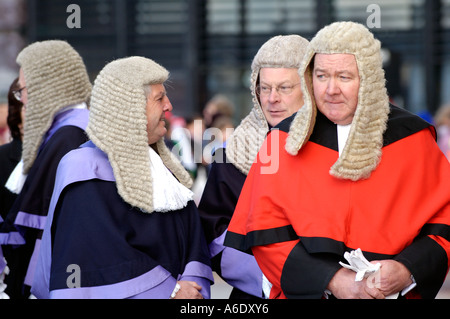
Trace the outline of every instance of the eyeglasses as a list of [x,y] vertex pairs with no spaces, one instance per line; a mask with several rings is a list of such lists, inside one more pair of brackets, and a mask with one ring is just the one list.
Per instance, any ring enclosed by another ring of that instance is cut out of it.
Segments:
[[293,85],[287,86],[289,85],[283,85],[275,87],[272,87],[264,85],[258,85],[256,89],[257,89],[257,93],[262,96],[267,96],[271,93],[273,88],[275,88],[276,92],[282,95],[287,95],[291,94],[295,86],[299,85],[301,83],[298,83]]
[[17,90],[15,90],[12,92],[16,100],[21,101],[22,95],[22,90],[23,90],[27,87],[22,87],[21,89]]

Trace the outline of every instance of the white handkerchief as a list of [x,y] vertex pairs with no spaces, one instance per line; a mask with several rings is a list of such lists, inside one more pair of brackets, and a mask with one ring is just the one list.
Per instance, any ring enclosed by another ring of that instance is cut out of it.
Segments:
[[[349,263],[349,265],[339,262],[341,266],[356,272],[355,281],[360,281],[364,278],[366,278],[372,275],[374,280],[368,279],[368,282],[376,286],[376,274],[380,269],[381,265],[378,263],[374,264],[369,262],[364,256],[360,248],[359,249],[344,253],[344,257]],[[395,293],[384,298],[388,299],[397,299],[399,293]]]
[[349,263],[349,265],[339,262],[342,266],[348,269],[352,270],[356,272],[355,281],[360,281],[364,278],[369,276],[369,275],[374,273],[379,270],[381,265],[379,263],[375,264],[370,263],[363,255],[361,249],[357,248],[359,249],[344,253],[344,257]]

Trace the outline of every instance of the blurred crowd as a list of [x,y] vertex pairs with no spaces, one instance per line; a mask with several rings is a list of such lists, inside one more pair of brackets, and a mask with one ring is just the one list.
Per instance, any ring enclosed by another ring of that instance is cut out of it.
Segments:
[[166,116],[167,133],[165,138],[166,144],[169,148],[180,160],[182,164],[191,175],[194,181],[192,189],[194,193],[194,201],[198,204],[204,189],[213,156],[214,150],[222,146],[233,131],[235,126],[233,119],[235,108],[231,100],[222,94],[217,94],[208,101],[204,107],[202,113],[195,114],[190,117],[182,117],[172,114]]

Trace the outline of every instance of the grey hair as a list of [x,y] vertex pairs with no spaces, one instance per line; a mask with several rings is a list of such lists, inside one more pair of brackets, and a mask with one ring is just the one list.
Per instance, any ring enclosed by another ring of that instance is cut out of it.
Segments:
[[151,84],[144,84],[143,88],[144,90],[145,96],[148,98],[150,96],[151,92]]

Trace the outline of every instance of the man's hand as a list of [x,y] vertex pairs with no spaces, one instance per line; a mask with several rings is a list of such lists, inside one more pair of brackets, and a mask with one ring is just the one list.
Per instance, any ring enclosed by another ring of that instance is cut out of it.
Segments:
[[384,299],[385,295],[381,291],[375,287],[370,288],[367,284],[366,278],[361,281],[355,281],[355,272],[346,268],[342,268],[338,270],[329,283],[327,289],[331,291],[334,296],[339,299]]
[[203,297],[199,291],[203,288],[195,282],[193,281],[177,281],[180,286],[180,287],[179,291],[175,295],[174,299],[203,299]]
[[410,271],[401,263],[394,260],[381,260],[377,261],[372,261],[372,263],[381,263],[380,274],[377,278],[377,282],[374,283],[377,288],[386,296],[399,292],[411,284],[412,284],[411,275]]

